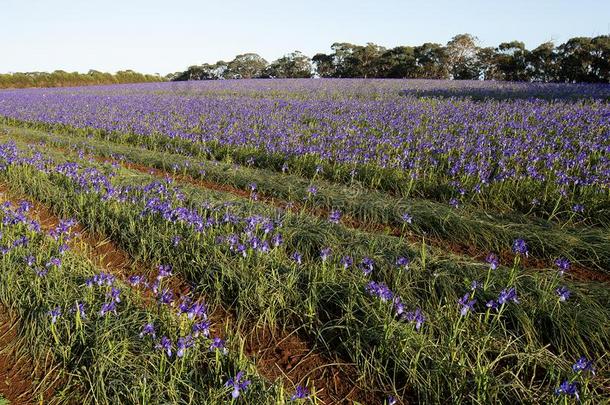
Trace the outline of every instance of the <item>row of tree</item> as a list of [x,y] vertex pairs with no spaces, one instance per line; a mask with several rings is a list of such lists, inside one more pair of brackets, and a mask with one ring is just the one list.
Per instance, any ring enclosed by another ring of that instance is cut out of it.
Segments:
[[167,75],[168,80],[195,80],[253,78],[306,78],[315,76],[333,78],[407,78],[497,80],[550,82],[575,82],[610,83],[610,35],[572,38],[558,46],[551,42],[544,43],[532,50],[527,50],[523,42],[515,41],[502,43],[495,47],[480,47],[477,38],[469,34],[460,34],[452,38],[445,46],[435,43],[425,43],[419,46],[398,46],[390,49],[371,43],[362,46],[349,43],[334,43],[329,54],[319,53],[310,58],[296,51],[270,63],[256,53],[248,53],[239,55],[229,62],[220,61],[215,63],[192,66],[185,71]]
[[52,87],[73,86],[130,83],[155,82],[166,80],[158,75],[141,74],[130,70],[120,71],[114,74],[101,72],[92,69],[88,73],[68,72],[61,70],[57,70],[51,73],[43,72],[11,73],[12,74],[0,74],[0,88]]

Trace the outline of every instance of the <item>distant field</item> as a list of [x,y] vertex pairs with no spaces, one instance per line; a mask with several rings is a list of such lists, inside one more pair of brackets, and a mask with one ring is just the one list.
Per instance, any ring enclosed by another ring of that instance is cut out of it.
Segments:
[[574,85],[418,80],[230,80],[0,91],[0,254],[0,303],[7,337],[0,364],[26,363],[29,367],[8,366],[5,380],[20,382],[1,394],[12,402],[125,403],[325,403],[401,404],[422,403],[609,403],[610,387],[610,85]]

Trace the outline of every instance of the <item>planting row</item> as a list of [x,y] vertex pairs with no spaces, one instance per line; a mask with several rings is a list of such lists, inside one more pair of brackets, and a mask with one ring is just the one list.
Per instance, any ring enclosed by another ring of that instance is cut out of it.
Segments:
[[[452,204],[473,203],[479,206],[523,212],[535,211],[546,217],[567,216],[574,212],[608,224],[610,162],[608,158],[608,104],[602,101],[572,102],[529,100],[477,102],[470,100],[399,97],[386,92],[375,98],[340,97],[342,82],[328,82],[328,86],[338,98],[315,97],[325,89],[314,89],[305,96],[277,99],[277,93],[268,93],[265,82],[251,87],[251,92],[222,94],[206,91],[213,84],[201,83],[126,86],[113,89],[71,89],[12,91],[0,93],[0,116],[13,120],[75,128],[125,142],[141,144],[159,150],[168,149],[200,157],[231,161],[279,171],[286,168],[292,173],[309,178],[316,177],[349,184],[355,182],[407,196],[421,196]],[[284,82],[285,92],[289,92],[294,82]],[[402,89],[400,81],[395,81],[396,93]]]
[[[438,402],[451,398],[454,402],[509,401],[515,398],[528,402],[573,396],[576,388],[582,400],[594,401],[604,395],[605,373],[608,366],[603,354],[608,350],[609,295],[604,287],[589,283],[572,283],[555,271],[532,273],[522,271],[520,263],[528,248],[523,239],[514,242],[515,259],[513,267],[498,266],[492,256],[487,267],[454,257],[433,255],[423,246],[416,252],[398,238],[364,234],[330,223],[282,211],[217,192],[176,186],[136,172],[87,161],[67,162],[64,155],[20,150],[14,145],[3,144],[0,154],[3,164],[2,177],[11,187],[47,203],[58,213],[77,217],[83,224],[112,238],[135,257],[143,261],[168,264],[213,299],[235,309],[243,323],[256,318],[286,328],[302,330],[318,342],[354,360],[365,380],[375,380],[399,398]],[[599,372],[595,378],[588,370],[571,370],[570,364],[584,356],[594,360]]]
[[281,403],[290,397],[277,386],[270,386],[262,380],[240,350],[239,340],[229,344],[212,333],[213,327],[209,319],[206,304],[187,295],[174,295],[169,287],[171,275],[170,266],[160,266],[156,276],[150,279],[136,275],[124,279],[96,268],[77,250],[73,250],[73,220],[65,220],[45,231],[37,221],[30,218],[30,203],[23,201],[17,204],[5,201],[1,207],[0,303],[19,318],[18,338],[35,360],[43,361],[50,356],[57,365],[55,379],[46,379],[40,382],[37,391],[55,390],[51,402],[64,403],[228,403],[237,398],[254,403]]
[[522,238],[528,241],[531,257],[545,259],[548,267],[561,256],[575,264],[606,272],[610,271],[610,238],[605,230],[574,223],[555,224],[540,219],[536,220],[523,216],[514,215],[510,216],[490,215],[479,209],[457,208],[427,200],[391,197],[383,193],[335,185],[322,180],[309,181],[293,175],[279,174],[264,170],[246,167],[237,167],[224,163],[197,160],[174,154],[144,150],[138,148],[70,135],[51,134],[27,129],[6,127],[7,134],[32,142],[43,142],[50,145],[112,159],[120,162],[140,165],[140,169],[157,168],[188,179],[202,181],[203,186],[221,188],[234,187],[233,193],[250,198],[270,197],[283,206],[291,206],[325,217],[335,215],[338,220],[350,225],[382,232],[419,238],[424,237],[446,242],[443,246],[456,247],[464,251],[471,251],[473,246],[483,257],[489,252],[506,252],[515,239]]

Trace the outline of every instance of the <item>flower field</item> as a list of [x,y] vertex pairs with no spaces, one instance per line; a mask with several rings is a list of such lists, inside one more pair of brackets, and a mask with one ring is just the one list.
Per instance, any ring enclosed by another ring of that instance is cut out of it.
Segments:
[[0,391],[11,403],[256,404],[314,403],[401,404],[573,403],[600,404],[610,400],[610,86],[407,80],[352,80],[309,79],[183,82],[0,91],[0,327],[10,339],[1,339],[0,365],[12,388]]

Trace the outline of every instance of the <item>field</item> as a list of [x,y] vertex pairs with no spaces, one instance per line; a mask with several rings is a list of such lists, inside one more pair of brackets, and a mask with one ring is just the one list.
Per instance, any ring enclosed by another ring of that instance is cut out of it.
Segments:
[[387,404],[610,403],[610,85],[584,85],[405,80],[306,79],[302,80],[229,80],[0,91],[0,375],[8,384],[0,392],[10,403],[191,404],[242,403],[246,404],[333,403]]

